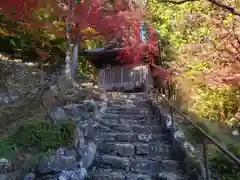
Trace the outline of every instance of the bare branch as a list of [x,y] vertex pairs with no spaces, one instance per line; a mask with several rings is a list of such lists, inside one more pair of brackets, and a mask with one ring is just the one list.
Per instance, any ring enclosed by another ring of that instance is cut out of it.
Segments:
[[[205,0],[215,5],[228,11],[234,15],[240,16],[240,11],[237,10],[231,6],[218,1],[219,0]],[[177,5],[189,2],[200,1],[198,0],[181,0],[179,1],[175,0],[177,1],[171,0],[159,0],[160,3],[169,3]]]
[[179,5],[179,4],[183,4],[189,2],[200,1],[198,0],[183,0],[179,1],[167,0],[162,0],[159,2],[165,3],[169,3]]
[[240,38],[236,33],[236,20],[234,20],[233,23],[233,29],[234,35],[237,40],[240,46]]
[[221,8],[225,9],[230,12],[234,15],[240,16],[240,11],[238,11],[234,8],[233,7],[222,3],[216,0],[206,0],[216,5],[217,6],[221,7]]

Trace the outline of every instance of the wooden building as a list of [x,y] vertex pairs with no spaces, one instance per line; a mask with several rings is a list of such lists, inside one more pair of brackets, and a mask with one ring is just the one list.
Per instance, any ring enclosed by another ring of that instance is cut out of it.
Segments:
[[117,48],[112,49],[108,50],[101,48],[102,49],[86,50],[81,54],[97,68],[98,72],[98,85],[107,91],[113,91],[136,92],[150,92],[150,87],[153,83],[151,70],[147,64],[131,65],[133,64],[124,64],[120,61],[116,59],[119,54],[121,49]]

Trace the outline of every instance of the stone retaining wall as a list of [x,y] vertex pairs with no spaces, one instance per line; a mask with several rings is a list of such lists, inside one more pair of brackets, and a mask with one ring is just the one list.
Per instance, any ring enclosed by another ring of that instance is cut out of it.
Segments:
[[[164,108],[160,105],[153,103],[155,102],[150,102],[154,113],[156,118],[158,118],[162,125],[165,131],[169,136],[169,141],[171,141],[174,148],[173,158],[180,162],[182,169],[184,169],[186,174],[188,174],[191,179],[198,180],[204,180],[205,178],[205,169],[201,160],[198,153],[193,144],[190,143],[185,136],[183,131],[180,126],[175,120],[173,126],[173,132],[172,129],[172,124],[173,122],[171,117]],[[174,136],[172,139],[172,135]]]

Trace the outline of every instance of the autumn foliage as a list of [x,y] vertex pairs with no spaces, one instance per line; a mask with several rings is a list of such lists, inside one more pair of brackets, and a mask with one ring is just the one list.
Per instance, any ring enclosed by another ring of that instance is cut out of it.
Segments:
[[[69,23],[71,28],[69,28],[71,39],[75,39],[79,33],[79,44],[85,40],[93,39],[97,37],[102,38],[106,41],[110,41],[114,40],[122,43],[123,50],[119,59],[127,61],[130,63],[139,63],[142,57],[146,57],[152,62],[157,49],[155,45],[158,39],[157,32],[149,24],[148,41],[142,41],[141,37],[140,26],[144,21],[144,9],[142,6],[131,0],[126,1],[122,0],[109,1],[107,0],[93,0],[89,1],[83,0],[78,2],[74,0],[0,0],[0,9],[10,18],[14,20],[22,20],[29,28],[44,28],[58,36],[65,36],[65,32],[66,30],[65,25]],[[46,20],[45,16],[49,16],[48,20]]]

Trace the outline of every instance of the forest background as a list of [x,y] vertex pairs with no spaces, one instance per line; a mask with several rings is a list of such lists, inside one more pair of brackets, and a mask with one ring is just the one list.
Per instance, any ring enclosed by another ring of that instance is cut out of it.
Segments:
[[[145,15],[146,22],[152,25],[160,33],[159,41],[161,52],[161,57],[155,60],[156,65],[166,68],[172,68],[176,70],[172,78],[176,84],[177,90],[177,97],[175,103],[179,108],[187,113],[195,119],[204,129],[221,142],[238,156],[240,156],[239,142],[240,118],[240,12],[240,1],[232,0],[185,0],[181,1],[153,0],[148,0]],[[64,59],[59,58],[65,55],[67,44],[65,37],[55,37],[52,33],[42,29],[36,29],[29,27],[23,28],[23,21],[9,20],[0,10],[0,50],[2,53],[13,54],[19,49],[31,61],[39,61],[44,56],[42,52],[47,52],[50,58],[48,60],[55,64],[59,61],[64,64]],[[96,78],[96,73],[94,69],[91,65],[80,53],[78,59],[78,72],[92,78]],[[80,52],[82,48],[89,49],[102,48],[105,42],[99,35],[95,38],[90,40],[84,40],[79,48]],[[45,11],[40,11],[35,15],[50,22],[52,17]],[[59,23],[59,27],[64,26]],[[217,161],[221,162],[222,158]]]

